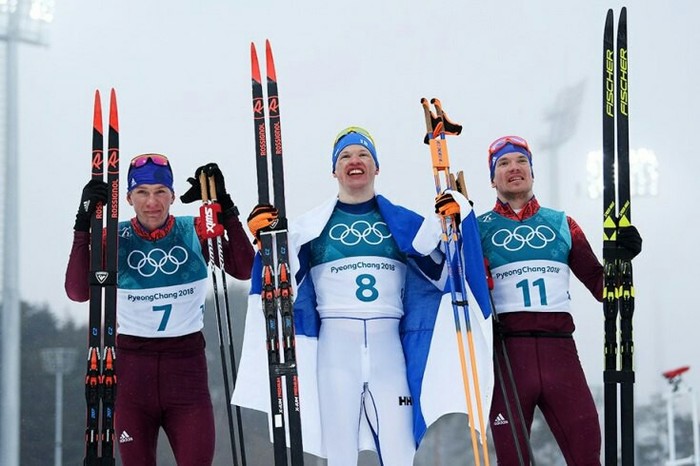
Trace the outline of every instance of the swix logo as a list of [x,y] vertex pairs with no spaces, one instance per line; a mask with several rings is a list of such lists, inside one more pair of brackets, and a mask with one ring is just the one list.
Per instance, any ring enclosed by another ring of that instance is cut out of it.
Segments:
[[399,406],[412,406],[412,397],[410,396],[399,396],[398,398]]
[[270,115],[278,113],[279,109],[278,99],[276,97],[272,97],[268,99],[268,104]]
[[104,271],[99,271],[95,273],[95,276],[96,280],[100,283],[105,283],[105,282],[109,276],[109,273]]
[[205,218],[206,232],[214,234],[215,230],[216,223],[215,223],[213,215],[213,209],[210,207],[206,207],[205,210]]
[[93,168],[101,173],[102,172],[103,160],[103,154],[101,150],[99,151],[94,151],[93,153],[92,166]]

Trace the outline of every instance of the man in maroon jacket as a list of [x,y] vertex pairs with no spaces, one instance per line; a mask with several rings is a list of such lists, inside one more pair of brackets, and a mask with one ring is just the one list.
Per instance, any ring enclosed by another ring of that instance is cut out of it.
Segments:
[[[172,171],[168,158],[159,154],[142,154],[131,160],[128,173],[127,202],[134,207],[135,217],[119,224],[117,313],[118,333],[116,343],[118,388],[116,392],[115,425],[121,459],[125,466],[156,465],[156,446],[160,427],[167,433],[177,464],[191,466],[212,465],[215,440],[213,411],[208,385],[204,338],[202,333],[204,304],[208,290],[207,248],[199,218],[172,216],[169,209],[175,200]],[[194,178],[187,180],[193,185],[180,199],[186,203],[201,199],[200,172],[214,179],[222,213],[219,218],[227,233],[223,243],[225,269],[230,275],[242,280],[249,279],[254,252],[238,218],[238,212],[225,187],[223,175],[215,163],[198,168]],[[65,286],[69,299],[85,302],[89,297],[89,263],[90,219],[98,202],[106,203],[108,186],[102,181],[91,180],[84,188],[74,227],[74,239],[66,274]]]

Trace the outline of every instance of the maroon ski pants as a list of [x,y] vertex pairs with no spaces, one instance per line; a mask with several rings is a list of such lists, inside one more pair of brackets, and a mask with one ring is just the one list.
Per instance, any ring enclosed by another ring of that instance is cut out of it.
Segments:
[[[561,450],[568,466],[600,466],[601,435],[598,414],[579,359],[573,338],[559,337],[506,337],[504,341],[511,364],[518,395],[528,433],[532,424],[535,407],[539,407]],[[520,466],[511,427],[515,427],[525,464],[529,464],[529,455],[504,361],[500,338],[495,336],[494,348],[504,379],[511,409],[511,416],[508,412],[497,373],[490,416],[490,420],[499,466]]]
[[152,339],[119,335],[116,360],[117,382],[117,395],[115,411],[116,440],[119,446],[119,452],[124,466],[156,466],[156,448],[160,427],[164,430],[171,445],[178,466],[207,466],[212,464],[215,444],[215,434],[213,412],[208,386],[204,339],[201,332],[181,337]]

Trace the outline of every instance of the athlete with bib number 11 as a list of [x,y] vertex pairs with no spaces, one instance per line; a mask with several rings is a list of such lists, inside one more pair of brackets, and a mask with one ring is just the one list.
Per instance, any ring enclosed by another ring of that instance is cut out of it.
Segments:
[[[212,465],[215,441],[213,409],[208,386],[204,337],[202,333],[205,299],[208,292],[208,227],[198,217],[170,215],[170,207],[175,201],[172,170],[168,158],[160,154],[143,154],[133,158],[129,165],[126,201],[134,208],[135,218],[118,223],[117,321],[118,325],[115,363],[118,382],[116,393],[116,433],[121,459],[125,466],[156,465],[156,446],[160,428],[166,432],[178,465]],[[194,177],[188,180],[192,186],[180,199],[187,203],[202,199],[200,173],[214,180],[221,209],[218,220],[224,227],[223,253],[226,272],[240,280],[249,280],[254,251],[238,218],[238,211],[226,190],[223,175],[216,164],[207,164],[197,169]],[[90,220],[98,204],[106,205],[107,183],[93,179],[84,187],[74,227],[74,238],[66,273],[65,288],[70,299],[81,302],[89,299],[89,260]]]
[[[530,464],[528,439],[523,433],[523,427],[529,433],[536,405],[540,409],[569,465],[600,465],[601,435],[597,411],[582,368],[573,338],[574,322],[569,310],[569,277],[571,272],[585,285],[596,299],[603,302],[603,268],[578,224],[563,212],[541,207],[533,193],[532,154],[527,142],[519,136],[505,136],[494,141],[489,147],[488,156],[492,187],[496,188],[497,198],[495,207],[478,218],[483,250],[493,283],[492,300],[498,319],[494,335],[504,343],[503,359],[496,350],[496,361],[504,372],[511,368],[516,394],[512,389],[513,385],[497,379],[490,415],[490,421],[499,464],[509,465]],[[642,240],[634,225],[617,230],[617,245],[620,254],[631,260],[641,251]],[[436,201],[436,211],[452,209],[466,200],[459,193],[447,192]],[[520,404],[524,420],[516,417],[519,410],[509,409]],[[503,394],[503,387],[508,390],[507,402]],[[513,437],[515,431],[518,438],[517,445]],[[509,358],[510,368],[505,365]]]

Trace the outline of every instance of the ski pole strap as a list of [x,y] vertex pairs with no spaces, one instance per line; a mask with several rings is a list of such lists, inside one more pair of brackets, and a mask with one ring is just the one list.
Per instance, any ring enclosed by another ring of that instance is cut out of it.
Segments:
[[507,338],[516,337],[545,338],[573,338],[572,333],[566,332],[556,332],[534,331],[508,332],[504,332],[502,331],[498,333],[503,337]]

